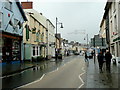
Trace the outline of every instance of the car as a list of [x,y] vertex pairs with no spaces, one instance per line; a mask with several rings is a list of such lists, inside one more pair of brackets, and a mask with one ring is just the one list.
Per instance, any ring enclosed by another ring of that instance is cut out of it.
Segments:
[[79,52],[75,52],[74,55],[79,55]]

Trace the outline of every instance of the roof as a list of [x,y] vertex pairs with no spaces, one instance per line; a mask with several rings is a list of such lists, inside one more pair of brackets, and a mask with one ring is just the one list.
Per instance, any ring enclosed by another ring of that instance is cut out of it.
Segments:
[[26,17],[24,12],[19,1],[20,0],[16,0],[16,3],[22,15],[24,20],[27,21],[27,17]]
[[46,28],[46,22],[47,18],[45,16],[41,15],[42,14],[37,11],[33,9],[25,9],[23,10],[27,13],[34,13],[29,16],[31,16],[35,19],[42,25]]
[[52,22],[48,19],[46,20],[49,21],[54,28],[55,28],[55,27]]

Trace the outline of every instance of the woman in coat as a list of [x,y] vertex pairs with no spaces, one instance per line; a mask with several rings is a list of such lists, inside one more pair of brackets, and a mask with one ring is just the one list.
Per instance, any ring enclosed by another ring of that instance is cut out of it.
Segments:
[[104,61],[104,56],[102,52],[102,51],[98,54],[97,59],[98,57],[99,68],[101,73],[102,71],[102,69]]

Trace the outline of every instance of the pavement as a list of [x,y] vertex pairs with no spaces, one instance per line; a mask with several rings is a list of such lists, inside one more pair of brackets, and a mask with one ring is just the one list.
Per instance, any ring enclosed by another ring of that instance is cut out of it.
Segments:
[[22,62],[22,63],[19,61],[13,61],[15,62],[5,63],[0,63],[0,67],[1,65],[0,69],[1,67],[2,69],[1,68],[2,72],[0,76],[5,77],[3,76],[7,76],[13,74],[18,73],[27,69],[28,69],[32,68],[36,66],[35,63],[33,63],[28,61],[26,62]]
[[88,63],[87,61],[86,64],[86,83],[85,88],[106,88],[104,89],[109,88],[113,88],[117,89],[119,88],[120,90],[120,84],[119,86],[120,80],[120,74],[119,76],[120,72],[120,65],[119,63],[115,64],[111,63],[111,71],[110,73],[106,71],[106,64],[105,62],[103,66],[103,70],[102,74],[99,70],[99,68],[97,59],[96,59],[94,64],[94,59],[89,59]]

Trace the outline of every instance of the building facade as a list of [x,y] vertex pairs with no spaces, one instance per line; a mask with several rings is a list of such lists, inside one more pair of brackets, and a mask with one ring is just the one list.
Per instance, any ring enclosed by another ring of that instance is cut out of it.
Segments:
[[99,35],[98,33],[98,35],[94,35],[93,39],[92,37],[91,40],[91,45],[89,46],[97,48],[98,47],[101,49],[106,49],[106,39],[105,38],[101,38]]
[[55,30],[54,32],[55,27],[49,19],[48,18],[46,23],[47,23],[48,36],[47,47],[47,55],[48,59],[49,59],[55,56]]
[[119,6],[120,1],[118,0],[117,1],[115,0],[112,2],[107,2],[105,8],[105,14],[107,11],[108,15],[107,14],[109,21],[108,20],[109,23],[109,34],[108,32],[109,36],[109,43],[108,44],[110,45],[108,45],[111,52],[111,53],[117,57],[120,57],[120,52],[119,54],[120,48],[120,25],[119,24],[120,20],[119,16],[120,18],[120,4]]
[[0,34],[1,40],[0,45],[0,49],[2,50],[0,54],[1,60],[4,61],[8,61],[6,62],[12,61],[16,61],[23,60],[23,48],[24,50],[23,45],[23,26],[22,26],[25,21],[27,21],[27,19],[21,6],[19,1],[13,0],[12,2],[8,0],[5,0],[5,2],[0,1]]
[[[37,11],[31,8],[33,7],[28,5],[32,5],[32,2],[22,2],[22,6],[28,19],[28,22],[24,23],[24,28],[25,26],[24,30],[23,35],[24,33],[23,38],[25,51],[24,49],[24,59],[27,60],[32,60],[32,58],[37,58],[35,57],[41,56],[45,58],[46,58],[47,54],[47,48],[48,36],[48,32],[46,23],[46,19],[47,21],[46,17],[43,16],[42,13],[37,12]],[[29,7],[26,7],[27,6]]]

